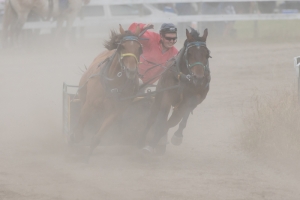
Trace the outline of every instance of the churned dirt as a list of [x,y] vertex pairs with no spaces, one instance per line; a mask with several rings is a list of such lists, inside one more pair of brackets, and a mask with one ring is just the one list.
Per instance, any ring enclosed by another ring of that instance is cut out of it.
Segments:
[[[270,152],[255,150],[255,154],[244,147],[243,120],[250,110],[254,102],[253,95],[263,96],[275,90],[295,89],[296,77],[293,67],[293,57],[299,55],[300,44],[280,42],[276,43],[243,42],[214,43],[208,39],[208,46],[213,57],[210,61],[212,78],[210,91],[204,102],[198,106],[189,120],[185,131],[183,144],[178,147],[169,144],[165,155],[161,157],[142,157],[135,148],[123,146],[99,146],[87,164],[65,158],[66,148],[62,135],[62,85],[64,81],[70,84],[78,84],[84,65],[88,66],[96,55],[103,50],[102,39],[80,42],[69,50],[54,47],[51,42],[39,44],[31,48],[23,47],[0,51],[0,200],[76,200],[92,199],[139,200],[167,199],[248,200],[298,200],[300,195],[300,186],[299,159],[287,159],[297,157],[293,151],[282,151],[283,155],[279,157]],[[174,129],[169,132],[169,137],[173,135]]]

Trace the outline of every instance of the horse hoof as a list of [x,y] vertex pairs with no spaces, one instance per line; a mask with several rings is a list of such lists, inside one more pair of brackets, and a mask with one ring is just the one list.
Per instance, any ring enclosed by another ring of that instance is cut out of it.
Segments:
[[152,154],[154,152],[154,148],[148,145],[146,146],[142,149],[142,150],[144,154]]
[[171,143],[176,146],[178,146],[182,143],[183,137],[179,137],[175,135],[173,135],[171,139]]

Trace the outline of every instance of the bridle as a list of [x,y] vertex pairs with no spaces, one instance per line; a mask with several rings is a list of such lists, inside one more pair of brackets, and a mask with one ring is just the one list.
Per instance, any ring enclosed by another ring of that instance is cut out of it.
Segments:
[[196,41],[194,42],[187,43],[184,54],[184,57],[187,69],[188,69],[190,77],[193,77],[194,75],[192,71],[191,70],[194,66],[199,65],[201,65],[203,67],[204,71],[209,70],[209,63],[208,60],[206,65],[205,65],[201,62],[196,62],[192,64],[189,63],[187,57],[188,50],[192,47],[196,47],[200,49],[200,47],[204,47],[209,51],[207,48],[206,43],[207,42]]
[[[137,36],[124,36],[117,45],[117,47],[115,53],[111,56],[107,58],[97,66],[101,66],[102,64],[106,64],[102,67],[100,73],[101,78],[100,79],[106,90],[109,95],[115,97],[114,99],[119,99],[122,95],[126,93],[125,91],[129,88],[134,88],[135,93],[136,92],[138,88],[136,86],[136,82],[134,78],[132,79],[127,76],[131,73],[135,77],[138,71],[138,67],[139,61],[138,57],[134,54],[132,53],[128,53],[122,54],[120,48],[123,43],[127,41],[133,41],[138,42],[139,45],[140,43],[140,48],[139,52],[141,55],[142,51],[142,46],[139,41],[139,37]],[[108,77],[107,74],[109,68],[117,55],[119,55],[119,62],[121,70],[117,73],[116,77]],[[135,70],[131,72],[130,73],[130,70],[124,65],[123,60],[124,57],[134,57],[135,61],[137,62],[137,66]],[[125,74],[126,72],[125,81],[121,85],[117,86],[111,87],[111,82],[116,80],[122,77],[124,72]],[[99,75],[97,74],[90,77],[90,78]]]
[[[120,53],[119,62],[121,67],[121,71],[116,75],[119,77],[121,77],[123,73],[124,72],[128,71],[127,67],[125,66],[123,62],[123,58],[128,57],[134,57],[135,61],[136,59],[137,66],[135,72],[136,73],[137,73],[138,67],[138,65],[140,62],[136,55],[132,53],[126,53],[124,54]],[[118,45],[116,53],[120,51],[120,45],[127,41],[133,41],[137,42],[140,46],[139,53],[141,55],[143,51],[142,50],[142,45],[139,41],[139,37],[137,36],[126,36],[122,38],[122,39]]]

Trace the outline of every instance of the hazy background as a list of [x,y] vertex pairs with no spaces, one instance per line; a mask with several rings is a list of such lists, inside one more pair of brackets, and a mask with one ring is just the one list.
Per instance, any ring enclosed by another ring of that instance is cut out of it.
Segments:
[[[297,200],[300,194],[299,153],[299,107],[297,99],[296,75],[293,65],[293,57],[299,56],[299,23],[296,19],[287,21],[257,21],[258,33],[254,38],[255,21],[234,22],[235,35],[222,36],[209,29],[207,45],[213,57],[210,62],[212,80],[210,92],[204,102],[194,111],[184,132],[184,142],[179,148],[169,144],[165,155],[161,157],[142,157],[136,148],[123,146],[98,146],[88,165],[75,160],[66,159],[66,147],[62,135],[62,83],[78,84],[84,66],[88,66],[96,56],[104,50],[102,43],[109,35],[109,29],[100,30],[103,36],[75,40],[69,49],[60,44],[56,44],[54,39],[48,34],[40,35],[29,40],[20,39],[20,45],[0,50],[0,200],[17,200],[114,199],[213,199],[244,200],[257,199],[280,200],[284,199]],[[182,48],[182,37],[175,46]]]

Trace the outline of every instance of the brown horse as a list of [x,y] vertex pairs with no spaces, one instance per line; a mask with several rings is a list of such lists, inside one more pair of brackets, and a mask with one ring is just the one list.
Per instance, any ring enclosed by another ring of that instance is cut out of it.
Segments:
[[103,121],[98,132],[93,138],[88,157],[98,145],[102,136],[115,120],[128,106],[132,99],[125,99],[135,94],[138,89],[138,76],[137,69],[139,61],[139,58],[142,52],[142,47],[139,41],[140,30],[138,27],[134,34],[129,31],[125,31],[120,24],[120,34],[116,34],[113,30],[112,32],[111,39],[105,43],[105,47],[110,51],[100,54],[93,62],[81,78],[78,92],[82,105],[78,123],[74,130],[73,138],[75,142],[80,141],[83,136],[83,130],[88,119],[94,111],[101,112]]
[[15,43],[30,13],[32,12],[36,14],[45,20],[48,20],[52,17],[57,20],[57,34],[61,34],[63,27],[63,22],[66,21],[66,33],[70,32],[74,21],[82,7],[82,1],[86,4],[91,0],[68,0],[68,6],[64,11],[59,8],[59,0],[7,0],[5,6],[5,11],[3,21],[3,34],[2,36],[3,44],[6,45],[9,39],[13,43]]
[[[186,29],[186,36],[187,38],[184,46],[174,60],[169,68],[164,73],[159,81],[157,88],[157,92],[153,106],[149,117],[147,126],[141,137],[139,143],[140,147],[145,145],[146,135],[153,126],[154,137],[149,141],[149,144],[143,148],[143,151],[152,153],[157,148],[158,153],[164,153],[167,147],[158,147],[157,145],[160,139],[167,134],[169,128],[176,126],[180,122],[178,130],[174,134],[171,141],[175,145],[180,145],[182,141],[183,136],[182,132],[186,125],[190,113],[205,99],[209,89],[210,77],[209,64],[208,60],[210,56],[210,52],[206,45],[206,40],[208,33],[206,28],[203,35],[201,38],[196,30],[192,29],[191,33]],[[172,114],[168,120],[168,116],[172,106],[174,107]]]

